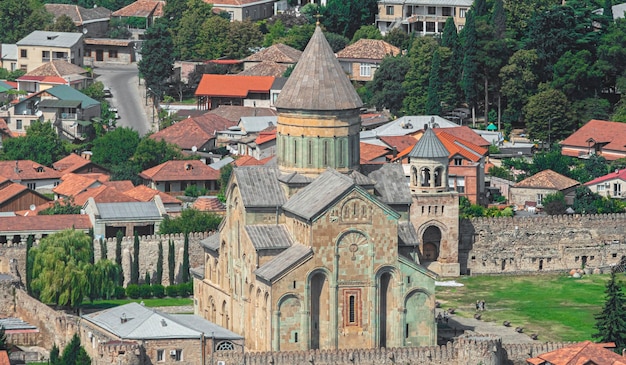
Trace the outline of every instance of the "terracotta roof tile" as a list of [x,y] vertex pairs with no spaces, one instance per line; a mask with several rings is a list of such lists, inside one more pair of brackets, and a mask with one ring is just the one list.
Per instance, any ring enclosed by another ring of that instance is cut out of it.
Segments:
[[467,126],[458,126],[460,127],[444,128],[432,128],[436,133],[442,130],[449,134],[471,143],[478,146],[488,148],[491,144],[486,140]]
[[237,75],[242,76],[263,76],[280,77],[284,74],[288,67],[287,65],[281,64],[275,62],[269,61],[263,61],[237,74]]
[[11,365],[8,354],[6,350],[0,350],[0,365]]
[[0,189],[0,203],[3,203],[27,190],[28,190],[27,187],[17,183],[11,183],[7,185]]
[[88,189],[79,194],[74,197],[74,204],[83,206],[87,201],[91,196],[96,203],[104,203],[127,202],[137,202],[138,200],[114,188],[104,185],[102,185],[95,188]]
[[6,232],[15,231],[18,226],[20,231],[29,231],[33,232],[48,231],[60,231],[72,227],[76,229],[88,229],[92,227],[90,220],[88,215],[30,215],[26,216],[4,217],[0,220],[0,232]]
[[62,182],[57,186],[53,190],[54,193],[64,197],[75,196],[91,187],[96,187],[102,184],[97,179],[90,177],[82,176],[84,175],[69,173],[71,174],[66,174],[61,177]]
[[163,8],[165,4],[165,1],[153,0],[138,0],[131,4],[116,11],[112,13],[112,16],[127,17],[161,17],[163,14]]
[[205,3],[213,4],[213,5],[217,6],[221,5],[240,6],[251,4],[258,2],[261,2],[261,0],[204,0]]
[[396,56],[402,51],[398,48],[382,40],[368,39],[361,39],[356,42],[346,47],[337,53],[337,58],[342,59],[357,59],[378,61],[382,60],[385,56]]
[[557,173],[549,169],[540,172],[521,181],[515,184],[513,187],[518,188],[542,188],[555,189],[561,191],[581,184],[579,182],[563,175]]
[[379,139],[389,146],[391,150],[391,148],[396,147],[398,151],[402,151],[407,148],[413,146],[417,143],[417,139],[409,134],[404,136],[380,136]]
[[260,145],[276,139],[277,131],[276,133],[276,128],[274,125],[273,130],[269,131],[261,131],[258,136],[255,140],[256,145]]
[[216,136],[216,131],[225,130],[237,124],[237,122],[234,122],[215,114],[206,113],[201,116],[192,118],[188,118],[176,123],[171,126],[151,135],[150,138],[158,141],[162,139],[169,143],[175,144],[182,149],[189,150],[194,146],[200,148]]
[[360,142],[360,158],[362,162],[366,163],[374,160],[380,157],[385,156],[390,153],[389,149],[381,146]]
[[55,60],[45,63],[22,76],[18,80],[25,76],[51,76],[64,77],[62,76],[81,74],[87,73],[87,71],[81,67],[73,64],[64,60]]
[[155,195],[159,195],[161,197],[163,204],[182,204],[181,201],[169,195],[154,189],[152,189],[144,185],[138,185],[132,189],[124,192],[126,195],[130,196],[139,201],[146,202],[151,201]]
[[201,95],[227,97],[246,97],[249,93],[254,92],[259,93],[264,92],[268,93],[274,81],[275,77],[271,76],[250,76],[228,75],[204,74],[195,92],[195,95]]
[[128,180],[123,180],[119,181],[109,181],[103,182],[103,185],[114,188],[121,192],[125,192],[134,188],[132,181]]
[[200,160],[172,160],[143,171],[138,175],[145,180],[156,181],[217,181],[220,177],[219,171],[208,166]]
[[[582,148],[593,148],[594,144],[604,144],[601,150],[611,150],[626,154],[626,123],[615,122],[599,120],[591,120],[584,125],[566,139],[559,143],[563,146],[572,146]],[[605,156],[609,159],[616,159],[610,156]]]
[[223,213],[226,209],[225,205],[218,199],[216,197],[202,196],[197,198],[195,202],[192,204],[192,208],[205,212],[218,212]]
[[264,62],[269,61],[277,63],[284,63],[293,64],[297,63],[300,58],[302,51],[296,49],[281,43],[279,43],[271,46],[251,55],[244,59],[245,62]]
[[586,341],[578,343],[553,351],[541,354],[534,358],[527,359],[527,363],[538,365],[548,364],[557,365],[575,365],[584,364],[607,365],[626,364],[626,358],[615,353],[607,348],[616,347],[612,344],[594,343],[590,341]]
[[436,134],[450,153],[450,158],[456,155],[460,155],[473,162],[477,162],[481,160],[482,157],[486,156],[488,149],[481,147],[450,134],[443,130],[439,130]]
[[13,181],[30,180],[57,179],[61,177],[63,173],[42,165],[30,160],[11,160],[9,161],[0,161],[0,176],[4,176]]
[[234,123],[238,123],[242,116],[276,116],[277,112],[273,109],[267,108],[239,106],[221,105],[219,107],[206,113],[208,114],[217,115],[229,120]]
[[71,154],[59,160],[53,164],[53,168],[59,171],[69,172],[73,172],[78,169],[91,163],[91,161],[84,158],[80,156],[75,153],[71,153]]
[[234,161],[234,163],[236,167],[249,166],[257,166],[264,165],[261,161],[253,157],[253,156],[246,155],[238,158]]
[[119,39],[97,38],[88,38],[84,40],[84,44],[87,45],[98,45],[117,46],[126,47],[133,43],[135,41],[133,40]]

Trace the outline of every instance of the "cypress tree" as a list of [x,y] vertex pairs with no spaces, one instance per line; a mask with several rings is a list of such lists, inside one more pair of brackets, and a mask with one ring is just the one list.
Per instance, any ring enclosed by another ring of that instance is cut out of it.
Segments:
[[598,332],[592,335],[593,338],[597,338],[601,342],[605,343],[610,342],[614,342],[616,346],[615,350],[619,355],[626,346],[626,297],[622,290],[621,284],[616,281],[616,273],[612,269],[610,279],[607,283],[605,291],[606,297],[602,312],[595,316],[596,322],[595,328]]
[[57,345],[55,344],[53,344],[53,346],[50,352],[49,360],[49,364],[52,365],[60,365],[60,359],[59,354],[60,356],[60,351]]
[[151,277],[149,271],[146,271],[144,279],[145,284],[150,285],[151,283]]
[[94,232],[93,228],[89,228],[88,234],[91,240],[91,248],[90,259],[90,263],[93,264],[95,263],[94,241],[95,239]]
[[505,36],[506,28],[506,16],[504,7],[503,0],[495,0],[492,17],[492,21],[494,28],[496,37],[502,40]]
[[138,284],[139,278],[139,238],[137,232],[135,232],[134,236],[133,255],[133,259],[131,267],[131,284]]
[[185,233],[184,238],[183,263],[182,261],[182,282],[185,283],[189,282],[189,240],[188,233]]
[[[101,255],[100,259],[102,260],[106,260],[108,257],[107,246],[105,241],[104,241],[101,237],[99,241],[100,245]],[[92,259],[93,257],[93,249],[92,251]],[[93,243],[93,240],[92,241]]]
[[175,283],[174,279],[175,263],[175,249],[174,242],[170,239],[168,243],[168,267],[169,281],[169,285],[173,285]]
[[471,10],[467,12],[466,24],[463,30],[465,43],[464,44],[464,56],[462,64],[462,70],[461,87],[465,95],[465,99],[470,108],[475,107],[477,95],[476,83],[477,63],[476,59],[477,49],[477,39],[475,19],[474,12]]
[[486,0],[475,0],[473,6],[472,6],[474,13],[475,17],[481,17],[487,15],[488,13],[487,5]]
[[441,62],[439,52],[440,51],[436,50],[433,55],[431,64],[431,68],[429,78],[429,83],[427,97],[426,110],[426,114],[431,115],[441,115],[441,102],[439,97],[439,93],[441,90],[440,67]]
[[154,280],[156,284],[161,285],[162,285],[163,265],[163,248],[162,241],[159,241],[158,248],[158,255],[157,259],[155,279]]
[[122,244],[123,234],[121,230],[118,230],[116,234],[116,252],[115,261],[116,263],[119,267],[120,272],[118,285],[123,287],[124,281],[124,277],[122,263]]
[[88,365],[92,362],[83,347],[81,346],[80,339],[77,334],[74,334],[69,344],[64,349],[62,357],[58,362],[64,365]]
[[25,270],[26,280],[26,288],[28,295],[32,295],[31,287],[30,286],[32,279],[33,262],[34,258],[30,253],[34,240],[33,235],[29,235],[27,239],[26,246],[26,260],[25,264],[26,264]]
[[607,25],[613,23],[614,19],[614,17],[612,9],[613,4],[612,0],[605,0],[604,6],[603,9],[603,17],[606,19]]

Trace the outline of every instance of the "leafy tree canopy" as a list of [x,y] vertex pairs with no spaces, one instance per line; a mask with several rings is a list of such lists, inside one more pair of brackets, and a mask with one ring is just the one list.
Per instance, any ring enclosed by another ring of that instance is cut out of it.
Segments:
[[166,217],[161,223],[160,228],[160,233],[163,234],[181,233],[204,232],[215,231],[223,218],[212,213],[207,213],[192,209],[184,209],[179,217],[173,218]]
[[626,298],[623,292],[621,283],[617,281],[615,271],[612,269],[610,279],[606,284],[605,295],[605,301],[602,311],[595,316],[596,323],[595,326],[597,332],[591,336],[600,342],[606,343],[613,342],[616,346],[615,350],[619,355],[626,346]]
[[380,32],[376,26],[372,25],[363,25],[355,32],[353,37],[352,39],[352,43],[354,43],[359,40],[362,39],[381,39],[383,38]]
[[0,19],[3,19],[0,23],[0,43],[5,43],[14,44],[34,30],[39,29],[45,29],[47,25],[51,25],[53,20],[53,16],[45,10],[42,3],[38,0],[2,0],[0,3]]
[[6,139],[3,143],[3,151],[2,158],[5,160],[32,160],[46,166],[52,166],[52,163],[67,155],[65,148],[51,122],[45,122],[35,121],[26,129],[26,136],[15,138]]
[[368,83],[367,87],[370,91],[372,96],[370,103],[378,109],[387,108],[394,115],[399,115],[406,93],[402,85],[406,75],[410,67],[410,60],[405,57],[385,57],[374,75],[372,82]]
[[137,165],[140,171],[150,168],[170,160],[181,159],[183,158],[182,152],[178,146],[165,142],[165,140],[155,141],[154,139],[146,137],[140,141],[133,155],[132,159]]
[[43,210],[38,213],[40,215],[47,215],[68,214],[80,214],[83,207],[73,204],[73,198],[66,200],[68,201],[55,200],[52,207],[47,208]]
[[142,58],[138,63],[139,72],[145,80],[146,86],[152,90],[157,95],[161,96],[163,92],[166,81],[171,75],[173,71],[174,55],[174,47],[170,33],[165,20],[158,19],[145,33],[145,39],[142,46]]
[[101,137],[94,140],[92,149],[93,155],[92,159],[94,163],[103,165],[109,167],[123,163],[128,161],[135,152],[140,140],[138,132],[129,128],[117,128],[113,131],[108,133]]
[[340,34],[348,38],[352,38],[354,42],[353,36],[363,24],[373,24],[378,10],[377,0],[328,0],[325,7],[324,5],[320,10],[322,17],[319,21],[331,32]]

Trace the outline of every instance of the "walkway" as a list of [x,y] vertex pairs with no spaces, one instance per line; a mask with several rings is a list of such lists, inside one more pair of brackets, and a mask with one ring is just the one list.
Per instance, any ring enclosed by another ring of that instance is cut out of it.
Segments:
[[[502,338],[502,344],[513,344],[532,343],[537,341],[531,339],[528,334],[516,332],[514,324],[510,327],[506,327],[501,323],[487,322],[471,318],[460,317],[453,314],[448,319],[447,328],[445,323],[439,326],[439,335],[448,338],[459,336],[466,330],[473,331],[482,334],[487,334],[496,335]],[[436,309],[436,316],[441,312],[441,309]],[[542,341],[540,337],[538,341]]]

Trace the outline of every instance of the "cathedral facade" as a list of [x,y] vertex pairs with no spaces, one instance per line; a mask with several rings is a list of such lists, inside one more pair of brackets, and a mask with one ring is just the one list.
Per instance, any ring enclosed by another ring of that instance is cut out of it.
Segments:
[[411,177],[407,180],[402,164],[359,165],[360,100],[335,57],[319,26],[276,102],[278,114],[276,164],[235,168],[227,188],[227,213],[217,233],[202,241],[205,253],[204,267],[193,270],[196,314],[244,336],[247,350],[280,351],[416,346],[427,346],[436,344],[435,305],[435,280],[438,275],[458,276],[458,197],[447,188],[447,165],[442,158],[445,148],[431,130],[427,130],[411,154]]

